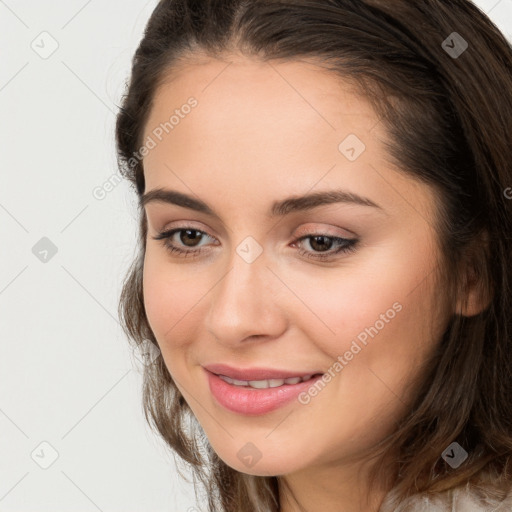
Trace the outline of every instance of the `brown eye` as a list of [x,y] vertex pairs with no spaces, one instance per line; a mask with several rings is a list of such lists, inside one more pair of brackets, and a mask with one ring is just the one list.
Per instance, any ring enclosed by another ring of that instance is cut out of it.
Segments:
[[330,250],[333,244],[332,238],[321,235],[313,236],[309,237],[311,241],[310,242],[310,246],[316,251],[321,251],[321,252]]
[[[197,244],[201,241],[203,237],[210,237],[205,232],[191,228],[177,228],[171,230],[162,232],[157,236],[152,238],[156,240],[162,240],[165,247],[169,252],[174,253],[181,254],[185,256],[194,256],[204,250]],[[178,241],[174,241],[174,234],[180,233]]]
[[184,243],[187,246],[191,247],[195,247],[194,243],[201,240],[201,238],[203,235],[201,231],[193,229],[186,229],[178,231],[181,233],[179,236],[180,241]]
[[[359,241],[358,239],[348,239],[320,234],[312,234],[303,236],[297,240],[294,244],[298,243],[299,246],[302,246],[304,240],[310,240],[309,245],[312,250],[299,249],[299,254],[300,254],[309,258],[321,260],[334,259],[335,256],[341,253],[347,253],[354,252]],[[338,245],[337,249],[332,249],[333,245]]]

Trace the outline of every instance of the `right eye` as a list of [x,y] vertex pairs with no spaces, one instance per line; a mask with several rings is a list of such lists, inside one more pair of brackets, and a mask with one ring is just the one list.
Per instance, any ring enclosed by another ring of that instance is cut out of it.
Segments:
[[[181,254],[185,256],[189,255],[193,256],[203,251],[203,249],[197,249],[195,245],[188,246],[192,249],[186,249],[188,242],[194,244],[197,240],[201,241],[202,236],[210,236],[203,231],[188,227],[171,229],[167,231],[161,232],[155,237],[153,239],[158,240],[162,240],[165,247],[169,252],[174,253]],[[182,246],[179,245],[173,240],[175,233],[181,233],[178,239],[186,245]]]

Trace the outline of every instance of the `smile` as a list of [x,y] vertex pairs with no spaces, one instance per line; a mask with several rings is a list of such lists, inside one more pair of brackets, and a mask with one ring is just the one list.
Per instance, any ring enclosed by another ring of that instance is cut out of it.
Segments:
[[277,379],[245,380],[236,379],[222,375],[218,375],[205,369],[206,376],[210,392],[217,403],[228,411],[245,415],[259,415],[269,413],[297,399],[300,394],[305,391],[324,375],[320,373]]

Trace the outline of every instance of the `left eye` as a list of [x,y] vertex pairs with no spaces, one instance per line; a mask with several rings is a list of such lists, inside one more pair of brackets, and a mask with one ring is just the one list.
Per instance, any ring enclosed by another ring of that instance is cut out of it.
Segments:
[[[292,245],[301,245],[304,240],[310,240],[309,244],[313,249],[313,251],[308,251],[300,248],[299,253],[309,258],[320,259],[327,259],[339,253],[346,253],[354,251],[359,239],[348,239],[321,234],[308,234],[294,241]],[[158,240],[162,240],[166,249],[173,253],[180,254],[186,257],[190,255],[193,257],[205,250],[201,248],[197,248],[196,242],[201,240],[204,236],[212,238],[206,232],[191,228],[178,228],[162,232],[152,239]],[[180,233],[179,240],[183,245],[178,245],[173,240],[175,234]],[[332,249],[332,245],[337,245],[337,248]]]
[[[300,248],[299,253],[311,258],[326,259],[340,253],[346,253],[355,251],[355,247],[358,242],[358,239],[347,239],[339,237],[335,237],[322,234],[311,234],[300,237],[295,243],[304,241],[302,240],[309,240],[310,247],[319,247],[320,252],[313,251],[313,254]],[[332,245],[338,245],[337,249],[332,249]],[[324,248],[327,244],[328,248]]]

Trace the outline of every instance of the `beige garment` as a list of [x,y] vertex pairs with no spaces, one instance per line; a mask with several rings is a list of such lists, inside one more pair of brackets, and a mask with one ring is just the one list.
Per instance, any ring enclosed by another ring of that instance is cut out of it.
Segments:
[[482,486],[478,492],[473,488],[466,485],[428,497],[425,495],[414,495],[399,504],[394,491],[390,491],[384,500],[378,512],[512,512],[512,487],[507,491],[497,491],[489,487]]

